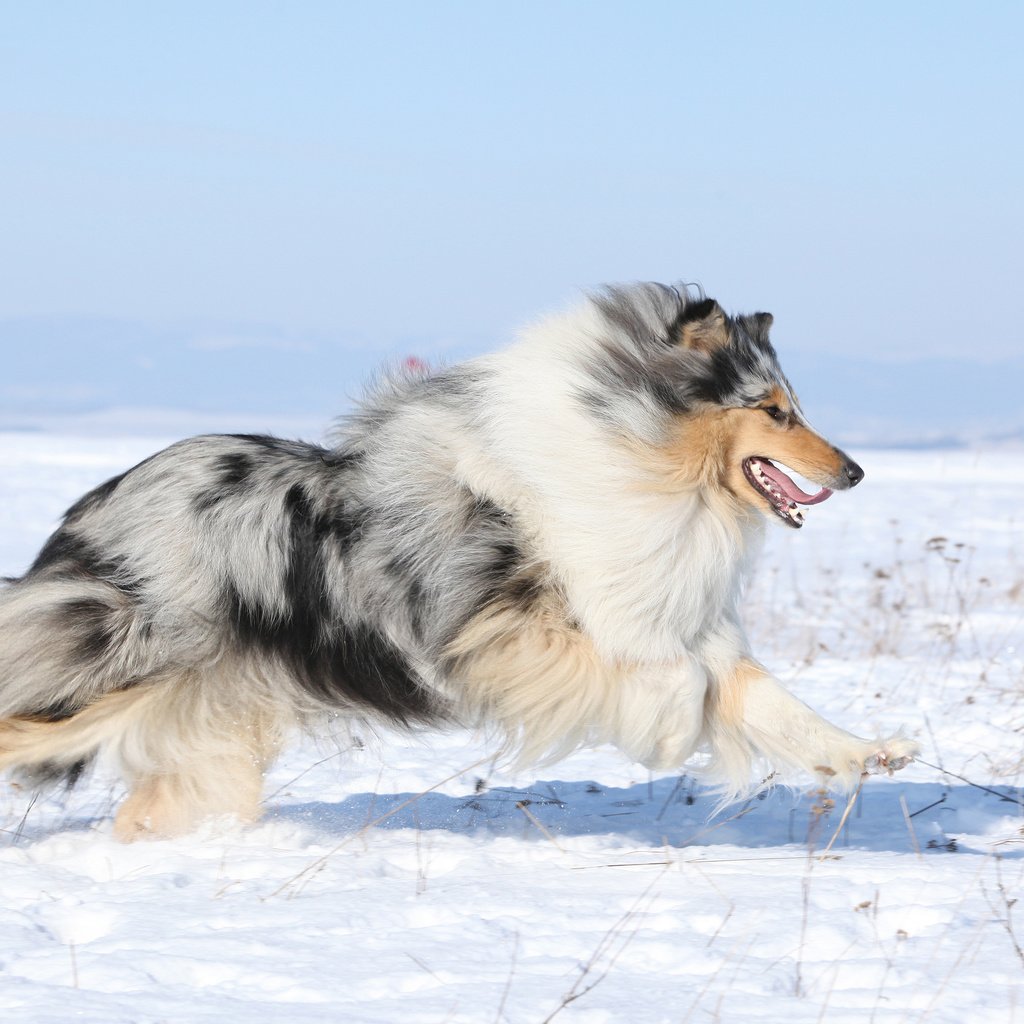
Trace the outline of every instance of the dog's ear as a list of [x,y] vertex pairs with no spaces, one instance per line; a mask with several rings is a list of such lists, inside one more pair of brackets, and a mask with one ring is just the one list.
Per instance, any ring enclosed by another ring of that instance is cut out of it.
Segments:
[[771,313],[763,312],[753,313],[753,319],[756,323],[759,331],[763,336],[767,337],[769,331],[775,319]]
[[675,325],[675,342],[682,347],[690,350],[709,353],[728,344],[729,338],[729,330],[726,314],[715,300],[711,298],[688,304]]

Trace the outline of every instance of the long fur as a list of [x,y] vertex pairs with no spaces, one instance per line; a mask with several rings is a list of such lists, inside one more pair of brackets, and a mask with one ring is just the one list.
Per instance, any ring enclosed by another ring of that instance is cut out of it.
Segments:
[[729,318],[715,302],[683,289],[650,284],[605,289],[571,312],[535,324],[505,351],[443,371],[407,370],[383,379],[325,447],[247,434],[183,440],[89,493],[72,507],[24,577],[0,591],[0,764],[44,782],[75,777],[102,748],[118,761],[131,791],[114,826],[121,838],[181,833],[212,813],[257,817],[261,773],[290,733],[330,715],[367,716],[403,726],[443,722],[496,726],[522,762],[557,758],[584,744],[610,742],[650,767],[675,768],[704,744],[728,794],[744,793],[769,765],[819,773],[847,785],[868,768],[899,768],[915,751],[902,737],[869,743],[830,725],[798,701],[751,658],[737,610],[742,581],[766,521],[781,514],[743,476],[744,458],[774,457],[832,489],[847,489],[863,475],[855,464],[808,427],[768,339],[769,315]]

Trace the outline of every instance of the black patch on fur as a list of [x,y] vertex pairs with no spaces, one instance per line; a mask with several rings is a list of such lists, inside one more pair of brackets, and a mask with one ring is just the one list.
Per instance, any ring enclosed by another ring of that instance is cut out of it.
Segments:
[[84,704],[67,697],[62,700],[54,702],[42,708],[34,709],[24,713],[25,717],[38,721],[51,723],[66,720],[85,708]]
[[107,603],[91,598],[79,598],[63,601],[56,606],[56,615],[59,625],[77,638],[77,646],[80,655],[85,658],[98,660],[107,654],[116,637],[116,632],[112,619],[114,611]]
[[685,413],[689,409],[689,405],[681,391],[677,388],[667,379],[660,375],[651,375],[648,387],[649,392],[659,406],[667,412],[674,415]]
[[513,542],[502,542],[494,545],[490,562],[481,567],[480,579],[487,586],[488,598],[484,603],[488,603],[503,592],[511,579],[518,573],[524,562],[523,553]]
[[694,391],[701,400],[718,405],[724,404],[727,397],[736,393],[742,381],[742,375],[736,359],[736,352],[728,348],[720,348],[713,351],[710,356],[711,364],[707,373],[695,381]]
[[308,545],[310,552],[315,552],[317,558],[322,558],[325,543],[330,543],[338,557],[344,557],[355,544],[361,540],[370,518],[369,510],[340,500],[335,500],[323,511],[314,511],[305,488],[302,484],[294,484],[286,493],[284,499],[284,510],[291,524],[290,531],[293,552],[296,547],[296,539]]
[[196,496],[193,503],[193,509],[198,513],[207,512],[226,498],[240,495],[246,490],[254,465],[252,458],[243,452],[232,452],[219,457],[216,464],[217,482]]
[[425,589],[418,579],[413,578],[409,581],[406,596],[406,602],[409,615],[410,626],[414,639],[418,642],[422,643],[424,639],[424,614],[426,610]]
[[509,580],[501,595],[502,599],[506,601],[524,613],[530,612],[540,600],[546,588],[540,577],[535,573],[522,572]]
[[65,527],[61,527],[49,538],[26,574],[27,578],[48,570],[63,576],[84,576],[97,579],[109,584],[128,597],[137,598],[144,584],[144,580],[128,572],[122,558],[100,556],[93,547]]
[[467,528],[487,539],[489,544],[488,558],[476,569],[476,579],[484,593],[479,607],[472,610],[474,614],[482,607],[502,597],[512,580],[518,577],[524,570],[526,558],[516,540],[513,523],[510,514],[488,499],[475,496],[467,514]]
[[[474,582],[479,589],[479,596],[476,602],[466,609],[463,619],[452,627],[441,646],[442,650],[455,639],[471,619],[486,609],[501,606],[513,606],[524,612],[531,611],[546,589],[536,565],[532,564],[517,541],[513,522],[509,514],[488,500],[477,498],[470,511],[471,529],[489,541],[486,555],[474,570]],[[441,663],[444,671],[453,671],[453,666],[449,659]]]
[[698,301],[688,303],[680,312],[671,325],[666,340],[673,344],[679,343],[683,327],[690,323],[702,321],[708,318],[718,305],[715,299],[709,298],[704,298]]
[[369,514],[361,510],[355,510],[349,511],[343,507],[336,507],[328,517],[328,533],[334,545],[334,549],[339,556],[344,557],[356,543],[362,539]]
[[710,365],[707,372],[693,382],[693,392],[696,397],[706,402],[721,405],[731,405],[740,393],[743,384],[764,376],[759,372],[756,360],[750,349],[744,346],[729,345],[728,347],[716,349],[710,356]]
[[84,566],[93,557],[90,548],[78,537],[62,526],[50,536],[25,575],[32,576],[56,565],[85,572]]
[[388,561],[384,568],[387,573],[394,578],[402,582],[406,581],[415,575],[414,567],[411,557],[400,555]]
[[304,487],[296,483],[284,496],[284,512],[290,523],[288,561],[283,584],[287,610],[280,615],[245,600],[232,588],[227,595],[228,612],[239,641],[277,659],[315,699],[329,706],[351,703],[375,709],[400,724],[435,718],[439,709],[399,649],[383,634],[368,623],[340,622],[330,600],[326,577],[325,544],[338,543],[336,514],[317,512]]
[[499,525],[507,520],[508,514],[488,498],[477,495],[466,489],[465,494],[470,501],[467,517],[467,525],[483,520],[490,525]]
[[338,469],[348,468],[357,464],[363,457],[361,453],[328,449],[321,446],[300,441],[292,441],[267,435],[245,434],[231,434],[225,436],[242,441],[266,451],[319,464]]
[[33,765],[19,768],[16,773],[26,786],[31,789],[49,789],[61,784],[67,790],[73,788],[95,759],[95,755],[89,755],[70,764],[56,761],[48,761]]
[[350,509],[340,505],[331,510],[320,525],[325,535],[330,541],[336,554],[343,558],[363,537],[369,516],[365,509]]
[[228,434],[227,437],[245,442],[252,445],[269,451],[293,453],[293,449],[297,446],[297,442],[289,441],[269,435],[247,434]]
[[396,583],[398,588],[405,592],[405,603],[411,632],[418,643],[424,640],[424,613],[428,610],[425,601],[426,592],[420,574],[412,558],[402,555],[392,559],[384,566],[384,570]]

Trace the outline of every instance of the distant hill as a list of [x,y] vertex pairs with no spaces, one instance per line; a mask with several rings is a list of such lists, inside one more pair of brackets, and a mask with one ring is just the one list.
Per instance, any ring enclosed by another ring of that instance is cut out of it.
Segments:
[[[270,330],[197,326],[156,327],[106,320],[38,318],[0,321],[0,351],[4,355],[0,381],[0,429],[40,429],[59,422],[116,433],[175,431],[181,423],[208,423],[220,430],[265,421],[279,423],[326,423],[345,409],[370,375],[384,362],[414,355],[429,361],[448,362],[489,349],[493,339],[368,339],[285,334]],[[783,354],[783,363],[811,421],[829,437],[849,445],[930,446],[996,442],[1024,442],[1024,404],[1020,396],[1024,359],[988,363],[943,359],[895,362],[796,351]]]
[[1021,382],[1024,378],[1024,358],[986,363],[939,358],[894,362],[795,352],[782,360],[810,420],[829,436],[848,442],[887,446],[935,446],[984,441],[1005,442],[1024,440],[1024,402],[1021,397]]

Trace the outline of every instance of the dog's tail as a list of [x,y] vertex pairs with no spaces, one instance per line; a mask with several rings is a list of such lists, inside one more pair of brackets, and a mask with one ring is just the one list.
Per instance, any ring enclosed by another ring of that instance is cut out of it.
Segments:
[[112,693],[98,699],[84,709],[68,717],[57,720],[28,715],[15,715],[0,720],[0,770],[15,769],[29,782],[39,785],[61,781],[72,785],[101,747],[119,744],[131,731],[132,725],[144,719],[158,692],[152,685]]
[[[34,782],[74,781],[100,745],[108,738],[100,724],[102,716],[83,717],[81,713],[105,696],[125,693],[121,703],[131,702],[127,694],[146,684],[156,668],[147,629],[133,595],[113,584],[89,575],[34,576],[30,575],[0,589],[0,768],[19,767]],[[42,729],[74,720],[75,728]]]

